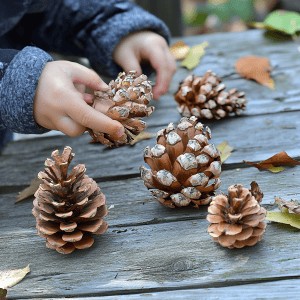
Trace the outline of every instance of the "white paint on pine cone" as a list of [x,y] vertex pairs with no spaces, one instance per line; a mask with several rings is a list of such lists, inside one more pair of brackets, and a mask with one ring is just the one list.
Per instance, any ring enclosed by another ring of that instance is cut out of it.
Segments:
[[192,199],[199,199],[201,195],[201,192],[197,189],[194,187],[188,187],[183,189],[182,188],[181,193],[184,195]]
[[191,201],[191,199],[180,193],[176,194],[174,194],[170,196],[173,202],[179,206],[187,206]]
[[158,190],[159,189],[155,190],[151,190],[150,193],[154,196],[158,197],[159,198],[165,198],[169,196],[169,193],[166,192],[162,190]]
[[195,125],[195,129],[200,131],[203,130],[204,126],[201,122],[199,122]]
[[150,146],[148,146],[144,148],[143,151],[143,157],[152,157],[152,152],[151,154]]
[[189,140],[187,146],[188,147],[194,151],[197,151],[201,149],[201,146],[198,141],[194,140]]
[[209,158],[208,156],[204,154],[201,154],[197,156],[196,159],[199,165],[200,164],[202,166],[203,166],[209,163]]
[[214,144],[208,144],[210,145],[206,145],[203,149],[203,152],[207,153],[210,156],[214,158],[218,157],[219,155],[218,149],[216,148]]
[[186,96],[191,90],[192,92],[192,88],[188,86],[184,86],[180,88],[182,89],[181,90],[182,96]]
[[177,127],[179,130],[184,131],[188,129],[188,128],[193,126],[192,125],[190,122],[183,120],[185,121],[180,122]]
[[197,134],[199,135],[194,136],[195,141],[196,140],[201,144],[206,144],[206,145],[208,144],[208,140],[207,137],[202,134]]
[[157,180],[162,184],[166,186],[171,186],[172,184],[176,179],[169,171],[165,170],[161,170],[157,172],[156,175]]
[[197,168],[198,164],[195,155],[192,153],[184,153],[186,154],[179,155],[177,158],[177,159],[183,169],[188,170],[192,169]]
[[152,181],[152,175],[150,170],[145,167],[146,166],[141,165],[140,168],[141,175],[142,179],[147,181],[149,181],[147,182]]
[[172,123],[169,123],[165,130],[166,134],[170,133],[171,131],[175,131],[175,129],[174,122],[170,122]]
[[193,186],[206,186],[209,180],[209,177],[202,173],[198,173],[196,174],[191,176],[190,178],[190,182],[192,185]]
[[215,176],[219,174],[220,172],[221,174],[221,162],[219,161],[213,161],[210,166],[211,167],[210,170],[213,174]]
[[170,145],[174,145],[181,141],[181,138],[176,132],[172,131],[167,135],[167,143]]
[[152,153],[154,157],[160,157],[166,152],[166,148],[162,145],[160,144],[156,144],[151,150]]

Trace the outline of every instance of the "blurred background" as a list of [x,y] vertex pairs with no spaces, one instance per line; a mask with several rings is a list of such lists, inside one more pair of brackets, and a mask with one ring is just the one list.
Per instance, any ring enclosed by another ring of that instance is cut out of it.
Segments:
[[251,23],[255,21],[262,22],[267,16],[271,12],[278,9],[300,12],[300,0],[132,0],[164,21],[169,27],[173,36],[186,36],[218,32],[239,31],[247,30],[252,28]]

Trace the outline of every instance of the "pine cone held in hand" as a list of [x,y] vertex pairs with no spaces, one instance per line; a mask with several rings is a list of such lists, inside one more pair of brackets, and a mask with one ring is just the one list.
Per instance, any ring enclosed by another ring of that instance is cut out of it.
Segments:
[[102,220],[107,214],[106,199],[95,181],[84,174],[86,170],[84,165],[80,164],[74,167],[68,176],[67,174],[69,165],[75,155],[70,147],[65,147],[61,157],[58,150],[52,152],[52,157],[54,160],[48,158],[45,162],[46,167],[43,171],[39,172],[38,176],[44,183],[40,185],[35,195],[34,206],[32,213],[36,218],[37,224],[36,224],[38,235],[46,239],[46,246],[63,254],[67,254],[72,252],[76,249],[84,249],[92,246],[94,241],[92,235],[106,232],[108,225]]
[[247,101],[244,92],[238,92],[237,89],[230,89],[228,92],[224,91],[226,86],[220,82],[222,81],[216,74],[209,70],[205,74],[203,77],[190,75],[181,83],[178,90],[174,96],[175,100],[179,105],[177,108],[181,115],[186,117],[195,116],[201,119],[219,119],[223,118],[231,113],[238,115],[240,110],[245,110]]
[[185,206],[190,205],[198,208],[199,206],[208,204],[211,200],[215,190],[219,188],[221,182],[219,178],[221,171],[220,151],[212,144],[207,140],[211,139],[211,130],[207,127],[204,129],[203,123],[198,122],[196,117],[188,118],[184,117],[179,122],[176,130],[173,123],[170,123],[167,128],[158,131],[157,136],[157,144],[152,148],[146,147],[143,152],[145,162],[149,165],[149,169],[142,165],[140,168],[141,176],[145,185],[156,198],[162,205],[173,208],[176,206]]
[[151,82],[147,80],[147,76],[143,74],[137,77],[137,71],[131,71],[127,74],[124,72],[120,73],[115,81],[113,79],[109,84],[109,89],[105,91],[96,91],[93,107],[105,114],[109,117],[120,122],[125,127],[125,132],[122,136],[118,138],[105,133],[95,132],[88,128],[88,133],[91,135],[95,142],[100,142],[108,147],[113,148],[121,146],[131,142],[135,136],[146,129],[147,125],[141,118],[150,116],[154,110],[154,106],[146,107],[153,98]]
[[208,228],[208,232],[212,237],[214,241],[220,243],[223,247],[234,248],[242,248],[245,246],[252,246],[262,239],[262,236],[267,224],[263,222],[266,215],[266,210],[259,205],[263,197],[263,194],[258,185],[254,180],[251,184],[251,189],[249,190],[241,185],[233,185],[228,188],[228,195],[218,195],[214,197],[208,209],[209,214],[206,219],[211,223]]

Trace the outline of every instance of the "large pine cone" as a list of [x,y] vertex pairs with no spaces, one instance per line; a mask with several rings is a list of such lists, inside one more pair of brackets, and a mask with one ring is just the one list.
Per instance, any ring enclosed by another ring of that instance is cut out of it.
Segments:
[[[211,138],[211,130],[207,127],[204,129],[203,123],[198,122],[196,117],[188,118],[184,117],[179,122],[176,130],[173,123],[170,123],[167,128],[158,131],[157,136],[157,143],[151,150],[148,145],[143,152],[145,162],[150,166],[150,170],[143,166],[140,167],[141,176],[146,187],[151,190],[151,194],[155,196],[157,201],[167,207],[184,206],[191,205],[197,208],[201,205],[205,205],[210,202],[215,190],[220,187],[221,182],[219,178],[221,171],[220,151],[212,144],[207,140]],[[214,181],[209,185],[210,179]]]
[[263,222],[266,215],[266,210],[259,205],[263,197],[263,194],[257,183],[253,181],[251,184],[251,191],[241,185],[233,185],[228,188],[228,195],[218,195],[214,197],[208,209],[209,214],[206,219],[211,223],[208,229],[208,233],[212,236],[214,241],[220,243],[223,247],[234,248],[242,248],[245,246],[252,246],[262,239],[262,236],[267,224]]
[[36,224],[38,235],[46,239],[46,246],[63,254],[68,254],[76,249],[84,249],[90,247],[94,241],[91,234],[101,234],[107,231],[108,224],[102,220],[107,214],[106,199],[95,181],[83,173],[86,171],[84,164],[80,164],[74,167],[67,177],[68,167],[75,154],[71,152],[71,147],[65,147],[61,157],[58,150],[52,152],[52,157],[54,160],[48,158],[45,162],[46,167],[43,171],[39,172],[38,177],[43,180],[43,184],[41,184],[35,194],[34,206],[32,213],[36,218],[37,224]]
[[135,136],[146,129],[147,125],[141,118],[150,116],[154,110],[154,106],[147,107],[147,106],[153,97],[151,82],[147,80],[147,76],[142,74],[138,78],[135,71],[131,71],[127,74],[124,72],[119,74],[116,80],[109,83],[109,89],[105,91],[96,91],[93,107],[104,113],[109,117],[120,122],[125,127],[125,132],[122,137],[117,138],[105,133],[95,132],[88,128],[88,132],[96,142],[100,142],[108,147],[113,148],[121,146],[131,142]]
[[205,74],[203,77],[189,75],[180,85],[178,90],[174,96],[179,105],[177,108],[181,115],[186,117],[195,116],[201,119],[219,119],[223,118],[231,113],[238,115],[240,110],[245,110],[247,101],[244,92],[238,92],[237,89],[230,89],[227,93],[223,90],[227,87],[220,82],[222,81],[216,74],[209,70]]

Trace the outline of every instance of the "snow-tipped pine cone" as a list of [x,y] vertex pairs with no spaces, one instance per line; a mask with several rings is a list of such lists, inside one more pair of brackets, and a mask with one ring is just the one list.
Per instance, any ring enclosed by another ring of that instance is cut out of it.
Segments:
[[175,100],[179,105],[177,108],[181,115],[186,117],[195,116],[200,119],[220,119],[225,117],[232,113],[239,114],[240,110],[245,110],[247,101],[244,92],[238,92],[237,89],[230,89],[228,92],[224,91],[226,87],[221,81],[222,81],[216,74],[209,70],[207,71],[203,77],[193,75],[189,75],[179,86],[178,90],[174,96]]
[[120,137],[113,136],[102,132],[95,132],[88,128],[88,132],[94,140],[96,142],[100,142],[108,147],[113,148],[121,146],[131,142],[135,136],[147,128],[147,124],[141,119],[144,117],[148,117],[155,111],[153,106],[147,106],[153,97],[151,82],[147,80],[147,76],[142,74],[143,75],[137,76],[137,71],[131,71],[127,73],[123,72],[119,74],[116,80],[112,80],[109,84],[109,88],[105,91],[95,91],[95,97],[93,105],[94,108],[104,113],[109,117],[120,122],[125,127],[125,133]]
[[183,206],[191,205],[197,208],[201,205],[207,205],[211,200],[215,190],[219,188],[221,182],[219,178],[221,171],[220,151],[212,144],[208,141],[211,137],[211,132],[208,126],[204,128],[202,123],[198,122],[196,117],[187,118],[185,117],[180,120],[176,129],[172,122],[165,129],[161,129],[157,134],[157,143],[152,149],[148,146],[144,149],[143,154],[145,162],[149,165],[149,169],[142,165],[140,168],[141,176],[145,185],[161,204],[168,207]]

